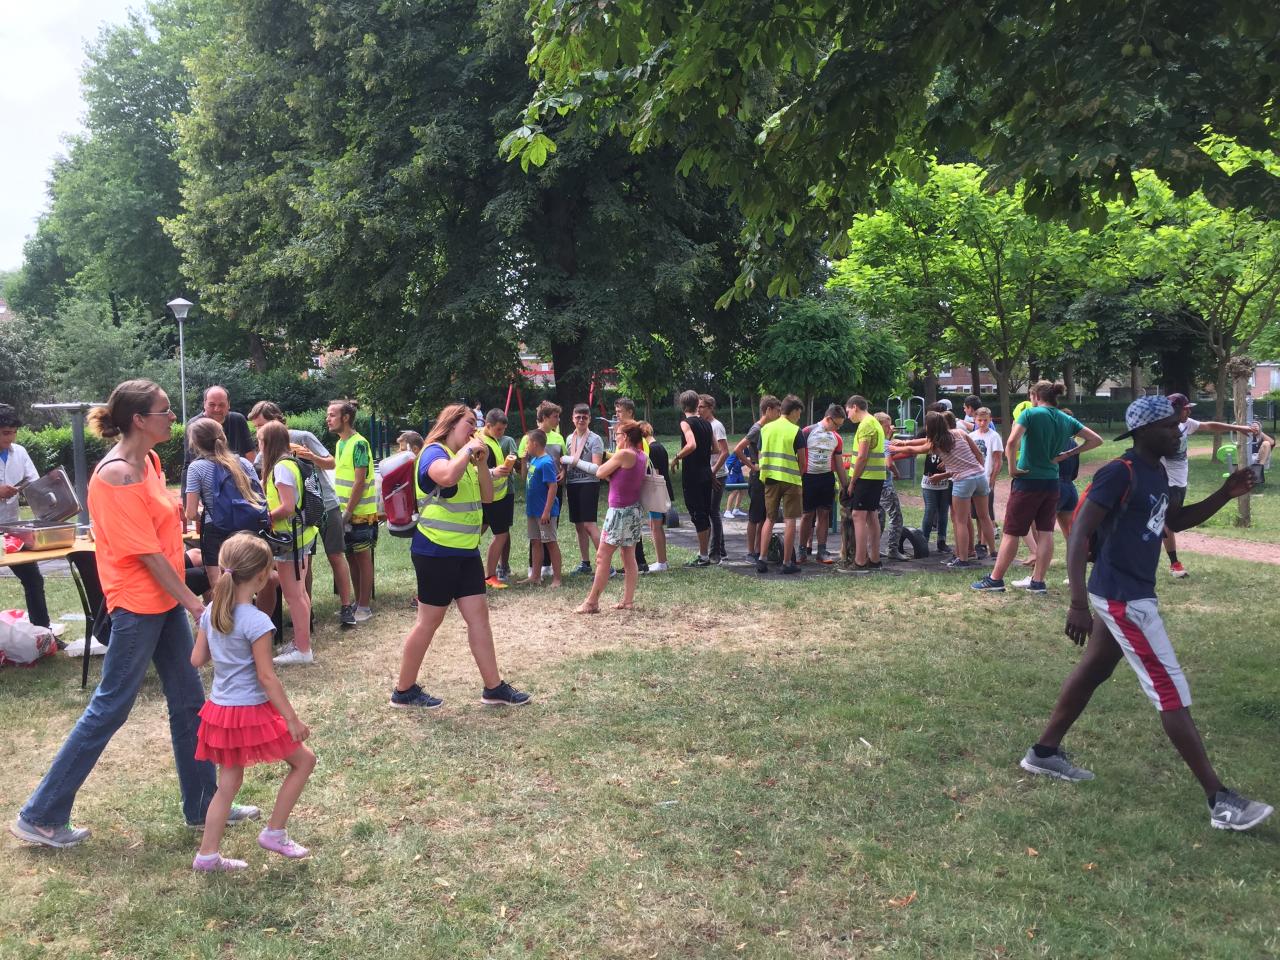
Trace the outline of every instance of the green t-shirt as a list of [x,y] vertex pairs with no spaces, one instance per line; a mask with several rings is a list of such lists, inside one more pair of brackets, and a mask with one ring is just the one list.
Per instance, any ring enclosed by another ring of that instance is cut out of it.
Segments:
[[[352,452],[352,464],[354,468],[369,467],[371,462],[371,451],[368,442],[362,438],[355,440],[355,445]],[[351,437],[347,440],[339,439],[336,448],[336,458],[340,460]]]
[[869,453],[865,468],[860,476],[864,479],[873,480],[883,480],[887,478],[884,453],[885,439],[883,428],[875,417],[869,414],[857,425],[852,452],[854,456],[853,464],[856,464],[858,454],[864,441],[869,442]]
[[1083,429],[1084,425],[1073,417],[1052,406],[1039,406],[1025,410],[1016,422],[1026,431],[1021,441],[1017,464],[1018,469],[1026,472],[1020,475],[1026,479],[1043,480],[1057,480],[1059,476],[1058,466],[1052,459],[1067,449],[1071,439]]
[[499,441],[499,445],[504,457],[514,455],[519,457],[520,453],[516,441],[510,436],[504,434]]
[[[557,429],[547,432],[546,451],[559,470],[559,461],[565,450],[565,439]],[[517,455],[524,459],[527,449],[527,436],[523,436],[519,442]]]

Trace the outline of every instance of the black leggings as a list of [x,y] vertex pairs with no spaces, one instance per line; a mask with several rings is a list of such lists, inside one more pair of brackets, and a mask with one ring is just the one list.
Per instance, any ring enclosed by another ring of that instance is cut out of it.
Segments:
[[705,475],[684,473],[682,479],[682,490],[685,501],[685,506],[695,530],[700,533],[711,528],[711,510],[713,479],[709,472]]

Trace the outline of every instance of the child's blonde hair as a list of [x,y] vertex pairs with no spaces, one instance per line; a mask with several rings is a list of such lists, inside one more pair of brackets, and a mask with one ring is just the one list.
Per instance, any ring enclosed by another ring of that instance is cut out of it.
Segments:
[[992,419],[992,412],[990,408],[984,406],[976,409],[975,414],[975,418],[984,417],[988,419]]
[[272,551],[266,541],[250,533],[242,532],[229,537],[223,544],[219,552],[218,560],[222,575],[214,588],[211,606],[211,624],[219,633],[228,634],[234,627],[235,589],[237,585],[254,580],[271,565],[274,559]]
[[892,427],[893,423],[892,418],[887,413],[882,411],[874,414],[875,418],[883,427]]

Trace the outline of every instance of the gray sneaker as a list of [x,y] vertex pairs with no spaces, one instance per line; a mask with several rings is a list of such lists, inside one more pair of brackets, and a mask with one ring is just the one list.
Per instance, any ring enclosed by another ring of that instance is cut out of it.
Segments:
[[1033,774],[1044,775],[1071,782],[1086,781],[1096,779],[1093,772],[1073,764],[1067,754],[1059,748],[1054,754],[1045,758],[1038,757],[1033,748],[1029,748],[1019,765],[1024,770]]
[[1211,810],[1211,824],[1214,828],[1238,831],[1248,830],[1264,821],[1274,812],[1272,806],[1256,801],[1251,800],[1228,788],[1220,793]]
[[355,603],[340,606],[339,613],[340,624],[344,627],[351,627],[356,625],[355,612]]
[[[227,825],[232,826],[245,822],[259,819],[262,811],[257,806],[233,804],[228,812]],[[188,823],[188,827],[194,830],[203,830],[205,823],[202,821],[198,823]]]
[[50,834],[45,834],[41,829],[19,817],[9,826],[9,832],[19,840],[58,849],[73,847],[88,839],[91,832],[86,828],[73,828],[68,824],[53,830]]

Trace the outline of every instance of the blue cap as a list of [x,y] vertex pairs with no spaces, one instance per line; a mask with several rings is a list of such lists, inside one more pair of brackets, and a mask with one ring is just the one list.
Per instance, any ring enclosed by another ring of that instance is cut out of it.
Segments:
[[1132,402],[1126,410],[1125,418],[1127,430],[1115,439],[1117,440],[1126,439],[1139,429],[1175,416],[1176,412],[1168,397],[1164,396],[1143,396]]

